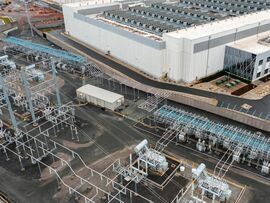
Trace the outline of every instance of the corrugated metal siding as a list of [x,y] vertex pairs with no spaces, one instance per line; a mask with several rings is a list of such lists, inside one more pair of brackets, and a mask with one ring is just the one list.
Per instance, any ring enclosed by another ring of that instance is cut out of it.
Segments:
[[256,27],[252,28],[242,31],[237,32],[236,34],[234,33],[224,36],[212,39],[202,42],[195,44],[194,45],[194,49],[193,53],[195,53],[203,51],[208,49],[208,42],[209,44],[209,48],[212,48],[232,42],[235,40],[238,40],[255,35],[258,33],[261,33],[270,30],[270,24],[266,24],[264,25],[259,26],[261,27]]

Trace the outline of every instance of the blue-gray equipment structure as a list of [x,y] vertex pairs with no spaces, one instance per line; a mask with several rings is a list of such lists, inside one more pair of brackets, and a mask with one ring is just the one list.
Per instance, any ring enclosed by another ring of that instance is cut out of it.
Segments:
[[224,147],[232,148],[229,146],[233,146],[237,147],[241,146],[241,150],[243,154],[247,154],[250,159],[255,159],[265,161],[270,161],[270,138],[267,138],[259,133],[253,133],[247,130],[243,130],[239,128],[214,122],[204,117],[191,113],[185,111],[168,105],[165,105],[160,108],[154,112],[154,117],[157,122],[176,125],[183,126],[183,128],[188,127],[189,131],[193,131],[196,135],[196,131],[200,131],[200,135],[202,139],[209,139],[216,137],[219,143],[223,144]]
[[14,37],[8,37],[4,39],[3,40],[3,41],[9,43],[14,44],[18,46],[20,46],[40,52],[44,53],[67,60],[75,62],[83,63],[87,60],[82,56],[70,53],[69,52],[53,48],[43,45],[31,42],[31,41],[21,39]]

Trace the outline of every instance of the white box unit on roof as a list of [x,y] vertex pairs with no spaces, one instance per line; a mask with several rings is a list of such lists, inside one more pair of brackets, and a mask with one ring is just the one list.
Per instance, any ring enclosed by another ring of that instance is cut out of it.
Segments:
[[76,92],[78,100],[85,102],[88,102],[101,107],[108,108],[106,109],[114,110],[120,106],[124,103],[124,96],[107,90],[88,84],[77,89]]

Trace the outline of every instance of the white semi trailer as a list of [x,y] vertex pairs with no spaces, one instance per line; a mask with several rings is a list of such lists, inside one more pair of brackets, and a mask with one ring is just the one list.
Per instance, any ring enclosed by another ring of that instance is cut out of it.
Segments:
[[107,109],[114,110],[121,106],[124,102],[124,96],[98,87],[88,84],[81,87],[76,90],[77,98],[80,101],[94,104],[94,105],[102,107]]

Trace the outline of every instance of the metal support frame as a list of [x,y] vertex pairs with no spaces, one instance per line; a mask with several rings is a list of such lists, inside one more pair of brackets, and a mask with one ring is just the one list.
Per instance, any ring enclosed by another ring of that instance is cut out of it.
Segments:
[[9,114],[12,124],[14,130],[17,131],[18,128],[16,118],[15,118],[13,110],[10,102],[8,93],[7,92],[6,86],[4,82],[4,80],[1,74],[0,75],[0,85],[1,85],[4,96],[5,101],[7,105]]
[[13,44],[20,46],[37,51],[38,52],[49,54],[54,56],[60,58],[67,60],[81,63],[86,61],[86,59],[84,57],[74,54],[64,51],[57,49],[52,48],[47,46],[35,43],[29,42],[31,41],[24,40],[14,37],[10,37],[3,39],[3,41],[8,43]]
[[171,92],[163,90],[162,90],[151,88],[149,92],[152,95],[148,95],[147,93],[147,100],[142,103],[137,107],[141,109],[142,109],[148,112],[149,113],[156,109],[160,103],[167,99],[167,98],[171,96]]
[[[269,138],[267,139],[261,135],[259,136],[255,133],[256,134],[246,131],[244,131],[236,127],[230,126],[225,126],[194,114],[189,113],[171,106],[164,105],[154,113],[155,120],[162,123],[166,123],[170,125],[174,123],[180,126],[184,126],[189,125],[193,131],[199,130],[201,134],[202,138],[209,138],[209,135],[216,137],[219,143],[223,143],[226,147],[229,140],[229,146],[233,145],[234,148],[240,144],[243,149],[248,155],[251,151],[251,149],[256,149],[260,158],[267,161],[270,157],[268,156],[270,148],[270,144],[268,142]],[[261,142],[264,141],[264,144]]]
[[36,119],[35,114],[33,106],[31,92],[29,90],[29,82],[28,84],[26,73],[24,67],[21,71],[21,74],[25,91],[25,93],[29,109],[30,112],[32,117],[32,119],[35,123]]
[[58,85],[59,87],[58,81],[56,76],[56,72],[54,60],[51,61],[52,74],[54,82],[55,89],[56,93],[57,101],[57,105],[60,107],[62,104],[61,100]]

